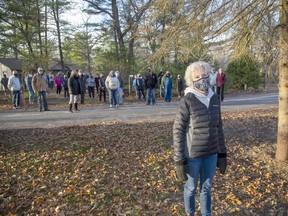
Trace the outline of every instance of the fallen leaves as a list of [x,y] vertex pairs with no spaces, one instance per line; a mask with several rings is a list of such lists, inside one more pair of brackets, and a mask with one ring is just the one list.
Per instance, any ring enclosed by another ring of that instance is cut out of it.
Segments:
[[[0,214],[7,215],[27,214],[58,215],[184,215],[183,196],[183,184],[176,180],[174,163],[172,159],[173,153],[171,146],[172,122],[127,124],[116,122],[106,122],[104,123],[95,123],[84,126],[67,127],[48,129],[2,130],[0,144],[0,207]],[[277,121],[277,110],[273,108],[242,113],[223,113],[224,129],[228,151],[228,166],[226,175],[220,175],[217,171],[213,191],[213,215],[262,215],[267,213],[271,215],[288,215],[287,181],[288,177],[287,163],[276,163],[274,159]]]

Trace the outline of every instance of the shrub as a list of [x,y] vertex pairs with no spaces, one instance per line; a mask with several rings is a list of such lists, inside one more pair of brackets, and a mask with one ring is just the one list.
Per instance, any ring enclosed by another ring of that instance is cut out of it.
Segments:
[[250,56],[248,55],[244,55],[239,58],[229,63],[226,71],[227,75],[231,81],[232,82],[231,87],[231,88],[236,89],[243,89],[246,83],[247,87],[247,88],[251,88],[258,89],[260,84],[261,84],[261,77],[259,73],[259,68],[256,61]]

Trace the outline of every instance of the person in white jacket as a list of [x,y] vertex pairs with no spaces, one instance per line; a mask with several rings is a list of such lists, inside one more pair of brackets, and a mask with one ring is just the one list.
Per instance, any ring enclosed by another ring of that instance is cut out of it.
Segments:
[[108,90],[109,94],[110,107],[113,107],[113,104],[116,108],[117,106],[117,91],[119,87],[120,86],[119,81],[114,72],[115,71],[112,71],[108,74],[110,75],[106,78],[105,85]]
[[13,75],[9,78],[8,82],[8,86],[9,90],[11,90],[13,97],[13,109],[16,109],[20,108],[20,91],[21,87],[19,78],[18,77],[18,73],[15,69],[12,73]]

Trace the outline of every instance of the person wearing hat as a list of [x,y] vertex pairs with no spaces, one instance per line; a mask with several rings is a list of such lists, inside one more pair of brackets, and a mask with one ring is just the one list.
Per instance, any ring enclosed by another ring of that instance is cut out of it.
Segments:
[[227,166],[226,149],[221,117],[220,102],[218,97],[209,86],[209,73],[211,69],[210,65],[205,62],[198,61],[189,65],[186,70],[185,75],[185,80],[188,87],[185,90],[185,95],[180,99],[179,108],[173,126],[173,137],[174,159],[176,166],[176,173],[179,180],[185,181],[184,192],[184,201],[185,211],[187,215],[194,216],[196,211],[195,202],[195,198],[198,182],[200,176],[200,207],[202,215],[211,215],[211,191],[213,183],[213,179],[216,171],[217,166],[221,174],[224,174]]
[[11,90],[13,98],[11,99],[13,99],[12,104],[13,102],[13,109],[17,109],[20,108],[20,91],[21,87],[19,78],[18,77],[18,73],[15,69],[13,72],[12,70],[12,76],[9,78],[8,83],[8,88]]
[[35,93],[36,91],[38,95],[38,106],[39,112],[42,112],[42,102],[41,98],[43,99],[44,109],[44,111],[50,111],[49,107],[48,109],[48,104],[46,95],[48,88],[48,82],[47,77],[44,73],[44,71],[42,67],[39,67],[37,70],[38,73],[33,76],[32,81],[32,87]]

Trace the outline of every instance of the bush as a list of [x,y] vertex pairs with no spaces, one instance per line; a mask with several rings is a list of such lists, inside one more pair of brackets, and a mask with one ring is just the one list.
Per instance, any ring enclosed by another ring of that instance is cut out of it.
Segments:
[[250,56],[248,55],[244,55],[239,58],[229,63],[226,71],[227,75],[229,78],[231,82],[231,88],[236,89],[244,89],[245,83],[247,86],[247,88],[251,88],[258,89],[260,84],[261,84],[261,77],[259,73],[259,68],[256,61]]

